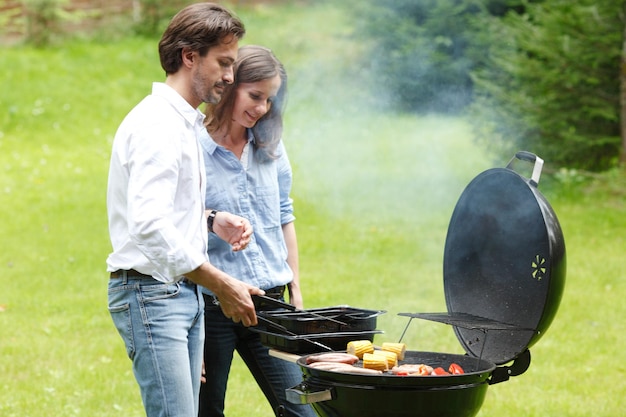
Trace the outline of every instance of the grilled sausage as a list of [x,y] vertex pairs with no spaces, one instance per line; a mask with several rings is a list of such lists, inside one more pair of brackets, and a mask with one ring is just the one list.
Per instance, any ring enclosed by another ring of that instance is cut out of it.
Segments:
[[340,362],[325,362],[313,362],[307,366],[309,367],[326,371],[346,373],[351,373],[373,375],[378,375],[382,373],[382,371],[375,370],[371,369],[367,369]]
[[353,365],[348,364],[339,362],[329,362],[322,361],[318,362],[313,362],[308,365],[309,367],[317,369],[326,370],[346,369],[353,368]]
[[330,353],[323,353],[307,357],[306,361],[308,365],[315,362],[331,362],[342,363],[351,365],[358,362],[359,358],[357,356],[345,353],[339,352],[334,352]]

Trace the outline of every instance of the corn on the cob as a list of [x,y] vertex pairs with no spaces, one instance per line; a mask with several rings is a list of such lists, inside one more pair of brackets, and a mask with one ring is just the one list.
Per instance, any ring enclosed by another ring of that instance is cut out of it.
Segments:
[[364,353],[370,353],[374,352],[374,348],[372,342],[368,340],[358,340],[356,341],[352,341],[348,342],[347,347],[347,353],[354,355],[362,359]]
[[375,350],[373,354],[376,355],[383,356],[387,362],[387,365],[389,369],[390,369],[397,365],[398,363],[398,358],[396,353],[394,352],[383,350]]
[[363,358],[363,368],[370,369],[385,371],[389,369],[388,364],[387,358],[383,355],[379,355],[372,353],[364,353]]
[[406,348],[406,344],[402,343],[384,342],[382,345],[381,349],[384,351],[388,351],[395,352],[397,356],[398,360],[403,360],[405,356]]

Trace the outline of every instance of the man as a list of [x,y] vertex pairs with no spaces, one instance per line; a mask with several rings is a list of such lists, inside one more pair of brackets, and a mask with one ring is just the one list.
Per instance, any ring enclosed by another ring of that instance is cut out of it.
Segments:
[[264,292],[234,278],[212,266],[207,256],[207,226],[237,250],[245,249],[253,231],[248,220],[221,211],[212,217],[208,226],[204,208],[205,180],[204,162],[197,137],[204,130],[203,115],[197,108],[202,102],[214,103],[219,101],[225,85],[233,82],[233,64],[237,56],[238,41],[246,33],[242,22],[221,6],[210,3],[196,3],[182,10],[172,19],[159,44],[160,62],[166,73],[165,83],[154,83],[152,92],[127,115],[116,133],[111,156],[107,197],[110,236],[113,249],[107,260],[107,269],[111,274],[109,285],[109,310],[116,326],[125,343],[148,417],[165,416],[196,417],[198,412],[198,396],[201,377],[204,333],[203,326],[203,300],[198,284],[216,293],[225,316],[248,327],[257,322],[251,295]]

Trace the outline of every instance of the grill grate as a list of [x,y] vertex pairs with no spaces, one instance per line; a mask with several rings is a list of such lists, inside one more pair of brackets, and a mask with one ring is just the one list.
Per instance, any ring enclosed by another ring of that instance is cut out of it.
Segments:
[[485,331],[492,330],[529,331],[535,331],[534,329],[521,327],[520,326],[504,323],[491,319],[480,317],[465,313],[399,313],[398,315],[412,318],[416,318],[443,323],[471,330],[481,330]]

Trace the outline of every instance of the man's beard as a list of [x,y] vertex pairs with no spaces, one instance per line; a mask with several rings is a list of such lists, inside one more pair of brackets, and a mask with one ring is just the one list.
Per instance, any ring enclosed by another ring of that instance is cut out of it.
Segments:
[[222,95],[215,92],[215,87],[219,84],[215,84],[214,86],[207,91],[202,99],[203,102],[210,104],[218,104],[221,99]]
[[206,81],[203,77],[196,75],[193,79],[193,87],[198,97],[202,102],[210,104],[217,104],[221,99],[221,94],[216,94],[216,87],[224,87],[224,82],[218,82],[214,84],[209,88],[206,87]]

